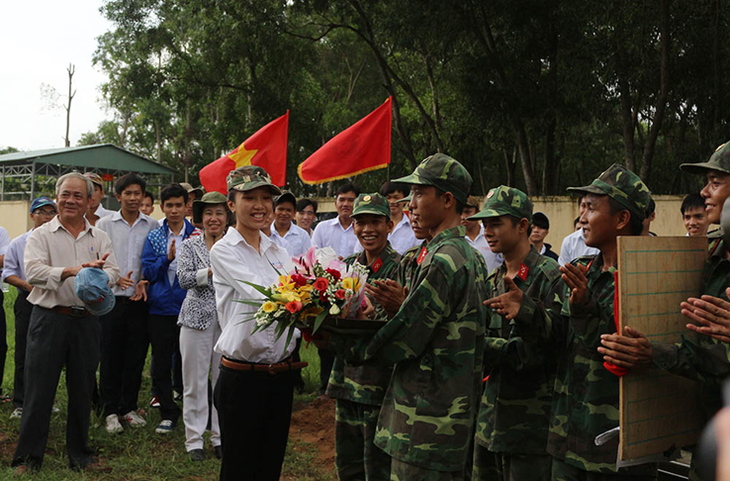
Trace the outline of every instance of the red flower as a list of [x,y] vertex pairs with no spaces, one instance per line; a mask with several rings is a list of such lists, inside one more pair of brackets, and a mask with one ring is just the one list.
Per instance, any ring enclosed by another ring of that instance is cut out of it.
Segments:
[[298,288],[307,284],[307,278],[301,274],[297,273],[291,275],[292,282],[293,280]]
[[341,300],[344,300],[345,298],[345,290],[341,289],[338,289],[335,293],[335,297]]
[[329,301],[328,300],[328,298],[324,292],[320,293],[320,301],[325,302]]
[[334,269],[328,268],[324,270],[332,276],[335,281],[335,282],[339,280],[341,277],[341,276],[340,272]]
[[327,289],[329,285],[329,281],[328,279],[323,277],[318,277],[314,283],[314,289],[315,289],[321,292],[325,291]]
[[301,310],[303,306],[303,304],[299,301],[291,301],[287,303],[286,302],[285,307],[289,312],[293,314]]

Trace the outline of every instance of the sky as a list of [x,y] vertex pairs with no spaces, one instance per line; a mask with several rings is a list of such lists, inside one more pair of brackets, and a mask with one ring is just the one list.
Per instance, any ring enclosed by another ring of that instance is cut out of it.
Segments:
[[[24,151],[63,147],[66,127],[66,112],[63,107],[68,91],[68,63],[76,65],[72,83],[76,93],[71,105],[70,136],[71,146],[77,145],[82,133],[96,130],[101,121],[113,115],[105,109],[99,87],[107,80],[101,70],[92,66],[92,57],[97,45],[96,37],[111,29],[111,25],[99,12],[103,0],[75,0],[71,2],[61,2],[57,0],[26,0],[17,2],[6,1],[0,2],[0,95],[0,148],[11,146]],[[43,84],[52,86],[60,95],[57,107],[52,109],[41,97],[41,88]]]

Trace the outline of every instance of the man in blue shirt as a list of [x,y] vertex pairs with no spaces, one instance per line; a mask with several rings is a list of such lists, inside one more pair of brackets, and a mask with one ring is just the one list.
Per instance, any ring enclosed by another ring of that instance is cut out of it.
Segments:
[[157,396],[159,400],[162,420],[155,432],[162,434],[171,432],[180,414],[180,409],[173,400],[172,385],[172,354],[179,350],[179,328],[177,324],[177,318],[187,291],[180,287],[176,273],[177,265],[176,250],[183,240],[200,233],[185,217],[188,192],[178,184],[170,184],[161,191],[161,203],[165,218],[161,226],[150,232],[146,240],[142,255],[143,276],[149,282],[148,293],[148,334],[155,360],[153,374],[156,381]]
[[[24,251],[27,240],[32,231],[54,218],[57,212],[56,203],[47,197],[40,197],[33,200],[30,207],[30,216],[34,224],[34,228],[11,241],[5,256],[2,277],[3,281],[17,288],[17,296],[14,304],[15,324],[15,361],[13,402],[15,409],[10,417],[15,420],[21,417],[24,398],[24,373],[27,333],[33,306],[26,299],[34,287],[27,282],[24,267]],[[0,372],[0,380],[3,376]]]

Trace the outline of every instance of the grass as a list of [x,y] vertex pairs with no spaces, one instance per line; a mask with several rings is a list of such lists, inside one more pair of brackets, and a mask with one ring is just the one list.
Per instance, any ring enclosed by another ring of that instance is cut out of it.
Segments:
[[[147,410],[147,426],[135,429],[127,428],[121,435],[111,435],[106,432],[103,419],[92,412],[89,444],[97,450],[97,456],[101,463],[113,468],[110,473],[76,473],[69,470],[65,447],[65,433],[67,398],[65,387],[65,374],[61,375],[55,403],[61,411],[52,415],[50,431],[43,468],[31,476],[35,480],[163,480],[176,479],[201,481],[218,479],[220,463],[214,457],[206,436],[206,461],[195,463],[188,460],[184,446],[184,427],[181,421],[171,435],[162,436],[153,432],[160,419],[158,410],[147,408],[150,389],[149,361],[148,357],[140,393],[140,406]],[[325,472],[313,466],[312,461],[316,455],[316,445],[290,440],[286,455],[282,477],[291,479],[306,480],[335,479],[333,472]],[[12,403],[1,403],[0,408],[0,479],[11,479],[13,470],[10,466],[20,422],[9,418],[13,408]],[[12,308],[16,295],[15,289],[11,287],[10,292],[5,293],[4,306],[6,312],[8,349],[2,387],[3,393],[12,394],[14,363],[14,316]],[[310,364],[303,372],[306,387],[303,394],[295,394],[295,403],[309,403],[318,395],[319,375],[319,359],[316,348],[301,349],[302,358]],[[2,441],[3,435],[7,436],[8,440]]]

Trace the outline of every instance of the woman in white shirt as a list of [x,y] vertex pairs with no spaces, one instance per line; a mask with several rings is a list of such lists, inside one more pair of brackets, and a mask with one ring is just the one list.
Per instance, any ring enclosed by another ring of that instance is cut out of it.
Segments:
[[218,316],[223,331],[214,349],[222,355],[219,378],[215,388],[214,398],[219,417],[223,455],[220,480],[278,480],[286,448],[291,414],[295,376],[293,371],[302,367],[302,363],[292,363],[291,356],[297,339],[286,342],[286,335],[276,340],[273,325],[264,331],[253,334],[254,322],[244,322],[253,316],[257,308],[235,301],[243,299],[257,299],[262,296],[241,280],[245,280],[260,285],[269,285],[278,281],[280,273],[287,273],[294,267],[286,251],[260,232],[272,214],[272,196],[282,194],[264,169],[256,166],[243,166],[230,173],[227,179],[229,206],[236,214],[236,223],[212,249],[210,253]]

